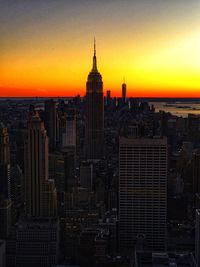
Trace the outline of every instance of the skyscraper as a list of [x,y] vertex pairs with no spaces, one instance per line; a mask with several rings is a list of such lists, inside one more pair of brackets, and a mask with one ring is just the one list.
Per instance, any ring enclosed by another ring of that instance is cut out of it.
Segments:
[[119,155],[119,221],[120,225],[119,230],[120,248],[130,252],[135,246],[135,245],[143,240],[143,243],[147,245],[148,249],[155,251],[161,251],[165,249],[166,227],[166,214],[167,192],[167,139],[143,138],[120,138]]
[[104,117],[103,94],[103,84],[101,75],[97,69],[97,63],[96,52],[95,41],[94,43],[94,47],[93,66],[91,71],[88,76],[88,79],[86,85],[86,135],[85,146],[86,158],[91,159],[98,159],[102,158],[103,154],[103,139]]
[[58,121],[57,119],[56,104],[54,100],[52,99],[45,101],[45,127],[47,131],[47,134],[49,138],[49,146],[50,150],[54,150],[56,148],[57,138],[57,125]]
[[109,90],[107,90],[106,103],[108,107],[111,103],[111,91]]
[[195,230],[195,257],[197,265],[198,266],[200,266],[200,210],[198,209],[196,209],[196,215]]
[[51,218],[41,219],[36,218],[33,220],[31,219],[21,220],[17,223],[16,228],[16,255],[15,266],[18,267],[47,267],[54,266],[58,263],[59,247],[59,221],[55,218]]
[[[26,211],[27,215],[34,217],[43,217],[54,216],[56,207],[56,193],[54,185],[53,180],[48,180],[48,137],[44,125],[39,116],[37,112],[36,114],[31,117],[28,123],[28,134],[26,143],[25,148],[25,185]],[[51,207],[51,210],[48,208]]]
[[0,199],[10,198],[10,152],[9,137],[7,129],[1,122],[0,125]]
[[200,150],[198,150],[193,154],[192,163],[192,180],[193,178],[192,187],[193,187],[192,190],[194,194],[199,193],[200,193]]
[[126,102],[126,87],[125,78],[122,85],[122,101],[124,105]]
[[1,240],[0,241],[0,265],[1,267],[5,267],[6,265],[6,254],[5,250],[7,249],[5,249],[6,245],[5,247],[5,241]]
[[76,146],[76,114],[74,109],[70,109],[72,110],[67,110],[65,120],[65,129],[63,133],[62,134],[62,148],[67,147],[74,147],[75,150]]
[[0,238],[5,238],[9,235],[11,224],[11,211],[12,203],[10,197],[10,150],[9,137],[7,129],[1,122],[0,124]]

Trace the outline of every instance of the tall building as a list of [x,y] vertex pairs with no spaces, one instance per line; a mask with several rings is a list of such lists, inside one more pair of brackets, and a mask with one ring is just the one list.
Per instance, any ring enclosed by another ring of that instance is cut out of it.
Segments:
[[[45,129],[44,125],[39,116],[37,112],[35,115],[31,117],[28,123],[28,129],[27,140],[25,146],[25,190],[26,212],[28,216],[37,217],[43,217],[54,216],[56,211],[56,190],[54,186],[54,182],[52,180],[48,180],[48,140],[47,133]],[[50,206],[52,209],[48,210]]]
[[86,85],[86,131],[85,150],[87,159],[98,159],[102,158],[103,154],[103,139],[104,117],[103,94],[103,84],[101,75],[97,69],[96,48],[94,42],[94,47],[93,66],[91,71],[88,76],[88,79]]
[[47,134],[49,138],[49,146],[50,150],[54,150],[56,148],[57,140],[58,124],[57,126],[58,121],[57,117],[56,104],[54,100],[52,99],[50,99],[45,101],[45,127],[47,131]]
[[198,267],[200,266],[200,211],[198,208],[196,211],[196,215],[195,230],[195,258],[197,266]]
[[122,101],[124,105],[126,102],[126,84],[124,79],[122,86]]
[[6,248],[5,250],[6,245],[5,247],[5,241],[1,240],[0,241],[0,266],[2,267],[6,267],[6,250],[5,252]]
[[192,190],[194,194],[199,193],[200,193],[200,150],[198,150],[193,154],[192,163],[192,177],[193,179],[192,184],[192,188],[193,186]]
[[105,92],[107,93],[106,98],[106,103],[108,107],[111,103],[111,92],[112,91],[108,90]]
[[75,149],[76,145],[76,117],[75,110],[73,109],[66,111],[66,119],[65,130],[62,134],[62,147],[66,147],[73,146]]
[[0,199],[10,198],[10,152],[9,137],[7,128],[1,123],[0,124]]
[[11,228],[12,222],[12,203],[10,199],[4,199],[0,201],[0,237],[1,239],[5,239],[9,236]]
[[16,267],[48,267],[56,265],[58,263],[59,245],[59,221],[56,219],[40,219],[29,219],[23,220],[18,222],[16,232]]
[[80,167],[80,183],[81,187],[87,188],[90,191],[94,190],[93,189],[93,166],[92,162],[88,161],[85,162],[84,161]]
[[142,241],[147,246],[149,250],[156,251],[161,251],[165,249],[166,231],[167,184],[167,159],[168,155],[167,148],[167,138],[160,139],[156,138],[149,139],[147,138],[120,138],[119,153],[119,229],[120,247],[122,251],[131,252],[137,243]]
[[10,192],[10,148],[8,131],[6,127],[1,123],[0,124],[0,238],[4,239],[8,237],[10,231],[11,225],[11,213],[12,203],[10,197],[11,197]]

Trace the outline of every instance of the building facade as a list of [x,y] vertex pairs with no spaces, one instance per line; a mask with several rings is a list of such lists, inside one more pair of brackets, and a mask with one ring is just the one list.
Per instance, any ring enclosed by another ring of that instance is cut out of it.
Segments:
[[120,249],[129,252],[133,250],[137,244],[142,242],[147,249],[153,251],[161,251],[165,249],[166,227],[167,190],[167,139],[131,138],[121,138],[119,148],[119,227]]
[[31,219],[26,220],[18,222],[16,233],[16,267],[49,267],[54,265],[58,263],[59,237],[59,221],[56,219]]

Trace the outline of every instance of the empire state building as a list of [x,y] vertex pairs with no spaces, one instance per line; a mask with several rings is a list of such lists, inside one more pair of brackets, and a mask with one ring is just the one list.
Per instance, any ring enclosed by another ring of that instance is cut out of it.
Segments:
[[86,138],[85,143],[86,159],[98,159],[102,158],[103,154],[103,138],[104,118],[103,95],[103,84],[101,75],[97,69],[96,47],[94,41],[94,46],[93,65],[92,69],[88,76],[88,79],[86,85]]

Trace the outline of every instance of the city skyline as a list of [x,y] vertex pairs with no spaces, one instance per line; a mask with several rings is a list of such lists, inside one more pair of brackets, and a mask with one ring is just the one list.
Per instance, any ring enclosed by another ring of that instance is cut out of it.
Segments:
[[79,1],[48,0],[40,2],[24,1],[18,2],[11,0],[9,1],[0,1],[1,62],[0,67],[1,76],[0,81],[0,96],[64,96],[85,95],[85,80],[91,65],[93,39],[94,35],[97,40],[97,48],[99,69],[104,79],[104,96],[107,89],[111,91],[112,96],[121,96],[121,86],[125,75],[127,86],[127,97],[200,97],[200,79],[199,75],[200,65],[200,55],[198,51],[200,42],[199,35],[199,18],[200,4],[197,0],[187,1],[174,1],[170,3],[157,0],[115,1],[93,1],[89,0]]

